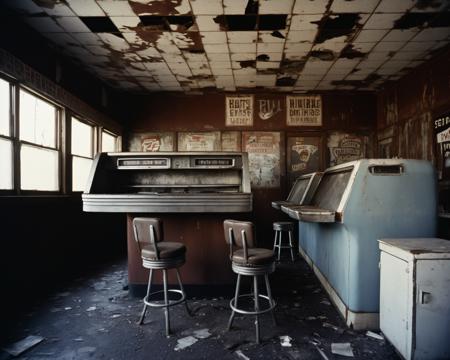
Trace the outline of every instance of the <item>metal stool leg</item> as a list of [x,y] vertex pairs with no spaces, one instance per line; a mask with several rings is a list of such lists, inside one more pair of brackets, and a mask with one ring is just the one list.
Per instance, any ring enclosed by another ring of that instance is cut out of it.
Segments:
[[278,256],[277,260],[280,261],[280,257],[282,244],[282,231],[277,230],[278,233],[279,231],[279,235],[278,250]]
[[[147,300],[150,293],[152,280],[153,270],[154,269],[150,269],[149,272],[149,276],[146,295],[144,299],[147,298]],[[139,326],[143,324],[147,309],[147,303],[146,305],[144,301],[144,305],[142,313],[140,318],[138,322]]]
[[[269,299],[269,303],[271,307],[273,307],[273,301],[270,284],[269,281],[268,276],[266,273],[264,276],[265,280],[267,295]],[[271,312],[273,322],[275,326],[277,326],[277,322],[274,311],[272,308]]]
[[[239,293],[240,283],[241,279],[241,275],[239,274],[238,274],[236,286],[235,295],[234,306],[237,308]],[[228,325],[227,328],[228,332],[231,329],[235,314],[235,312],[236,311],[232,310],[232,313],[229,319]]]
[[[258,286],[257,275],[253,276],[254,294],[254,299],[255,303],[254,308],[255,308],[255,312],[258,312],[259,310],[259,295]],[[257,313],[255,316],[256,341],[256,343],[259,344],[260,342],[260,336],[259,321],[259,317]]]
[[169,307],[168,289],[167,280],[167,270],[163,268],[163,280],[164,294],[164,298],[165,308],[164,306],[165,318],[166,336],[170,336]]
[[289,230],[289,238],[290,250],[291,254],[292,262],[295,262],[294,256],[294,252],[292,240],[292,232],[293,231]]
[[275,231],[275,234],[273,247],[273,251],[275,254],[275,250],[278,244],[277,243],[277,239],[278,231]]
[[[182,283],[180,274],[178,268],[176,268],[176,273],[179,285],[182,292],[183,297],[186,297],[186,292],[185,294],[184,288]],[[187,302],[186,298],[184,302],[188,315],[192,316],[192,313],[188,306]]]

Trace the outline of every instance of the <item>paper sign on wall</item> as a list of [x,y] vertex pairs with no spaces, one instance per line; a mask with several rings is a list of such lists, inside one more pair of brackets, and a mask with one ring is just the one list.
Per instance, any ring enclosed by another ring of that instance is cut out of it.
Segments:
[[290,126],[322,126],[322,101],[320,95],[312,95],[310,96],[286,96],[286,103],[287,125]]
[[225,100],[226,104],[226,126],[253,126],[253,96],[251,95],[249,96],[226,96]]

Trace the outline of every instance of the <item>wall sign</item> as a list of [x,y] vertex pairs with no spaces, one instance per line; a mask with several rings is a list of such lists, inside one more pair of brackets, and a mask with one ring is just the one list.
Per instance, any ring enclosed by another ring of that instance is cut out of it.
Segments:
[[240,152],[241,150],[241,133],[238,131],[223,131],[221,134],[221,150],[224,151],[231,151]]
[[210,151],[221,151],[220,131],[214,131],[212,132],[178,132],[178,151],[197,151],[201,152]]
[[313,172],[318,171],[320,167],[320,149],[321,137],[288,137],[287,142],[287,157],[288,169],[289,183],[292,184],[296,178],[302,175]]
[[322,101],[320,95],[312,95],[310,96],[286,96],[286,103],[287,125],[290,126],[322,126]]
[[272,188],[280,186],[280,132],[243,132],[242,137],[243,151],[248,152],[249,160],[249,169],[251,184],[252,187],[257,188]]
[[226,104],[226,126],[253,126],[253,94],[248,96],[226,96],[225,100]]
[[259,110],[258,114],[261,119],[263,120],[267,120],[271,118],[278,113],[282,111],[281,104],[281,100],[279,99],[258,99],[257,102],[258,102]]
[[345,133],[340,133],[336,132],[329,135],[327,145],[329,149],[330,153],[330,166],[333,166],[347,162],[360,159],[365,157],[365,146],[364,137]]
[[150,132],[146,133],[135,133],[130,135],[128,146],[128,150],[133,152],[155,152],[174,151],[174,133],[170,132]]
[[434,120],[434,129],[436,138],[437,154],[439,177],[446,180],[450,179],[450,113],[448,113]]

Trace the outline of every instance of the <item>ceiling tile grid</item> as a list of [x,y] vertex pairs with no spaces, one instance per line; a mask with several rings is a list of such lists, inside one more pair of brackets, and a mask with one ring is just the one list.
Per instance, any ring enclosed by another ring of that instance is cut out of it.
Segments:
[[395,79],[426,60],[450,43],[450,5],[446,0],[253,0],[17,0],[0,0],[1,4],[13,10],[15,16],[40,33],[66,55],[112,86],[128,91],[142,92],[165,91],[255,91],[261,89],[267,91],[298,92],[332,90],[375,90],[387,81]]

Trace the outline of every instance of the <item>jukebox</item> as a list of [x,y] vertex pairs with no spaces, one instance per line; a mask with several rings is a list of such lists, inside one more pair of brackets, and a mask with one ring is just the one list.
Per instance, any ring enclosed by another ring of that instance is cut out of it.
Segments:
[[246,220],[246,213],[252,212],[252,196],[250,185],[247,154],[234,152],[199,153],[191,152],[142,152],[140,153],[101,153],[95,158],[85,192],[82,196],[83,202],[83,210],[89,212],[118,212],[127,214],[129,287],[132,293],[147,281],[147,276],[140,263],[140,257],[133,237],[132,224],[133,218],[139,216],[159,217],[163,220],[165,238],[184,243],[188,249],[186,264],[183,268],[183,279],[186,284],[211,286],[232,283],[233,277],[228,265],[226,254],[228,250],[223,239],[222,222],[232,214]]
[[357,329],[378,328],[379,298],[379,252],[377,240],[382,238],[413,237],[431,238],[436,235],[437,208],[436,181],[435,171],[430,162],[418,160],[394,159],[367,159],[347,163],[326,169],[309,205],[305,206],[286,205],[281,208],[293,218],[299,220],[300,251],[311,266],[349,326]]

